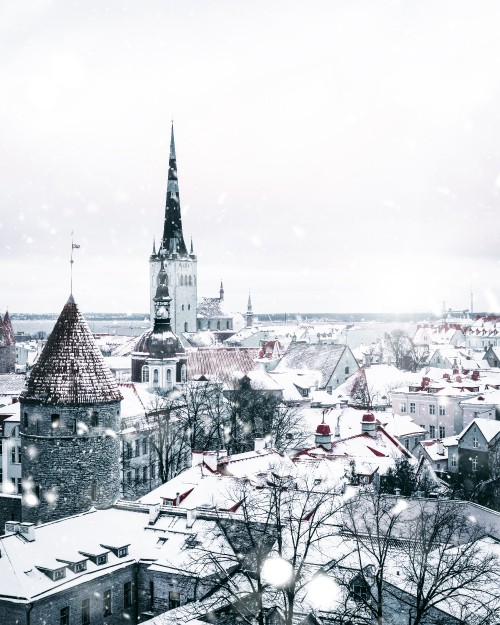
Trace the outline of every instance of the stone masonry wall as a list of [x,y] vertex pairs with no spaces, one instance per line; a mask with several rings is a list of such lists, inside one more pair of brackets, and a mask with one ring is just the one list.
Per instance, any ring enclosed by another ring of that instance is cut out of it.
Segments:
[[[38,523],[54,520],[85,511],[91,507],[104,508],[111,506],[120,495],[120,446],[117,434],[120,420],[119,402],[89,406],[48,406],[21,401],[21,454],[23,485],[31,481],[33,488],[24,490],[22,520]],[[58,415],[58,427],[52,427],[53,415]],[[39,497],[37,502],[37,485],[39,489]]]
[[15,345],[8,345],[0,348],[0,374],[10,373],[14,372],[15,368]]

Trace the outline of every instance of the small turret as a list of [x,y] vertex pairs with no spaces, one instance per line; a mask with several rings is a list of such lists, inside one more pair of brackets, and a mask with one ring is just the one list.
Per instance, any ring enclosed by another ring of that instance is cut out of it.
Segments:
[[221,279],[220,289],[219,294],[220,292],[220,298],[219,296],[220,301],[223,301],[224,299],[224,289],[222,280]]
[[322,422],[318,425],[316,430],[315,437],[315,444],[320,445],[327,448],[331,448],[332,438],[331,431],[329,425],[325,423],[324,416],[324,411],[323,413]]
[[363,433],[367,433],[371,436],[375,436],[376,430],[376,421],[375,416],[370,412],[368,412],[363,415],[361,423],[362,429],[361,427]]

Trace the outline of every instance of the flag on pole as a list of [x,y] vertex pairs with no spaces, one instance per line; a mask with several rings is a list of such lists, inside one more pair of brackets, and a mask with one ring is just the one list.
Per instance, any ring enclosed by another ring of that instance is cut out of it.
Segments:
[[79,249],[80,247],[80,245],[78,244],[72,243],[72,249]]

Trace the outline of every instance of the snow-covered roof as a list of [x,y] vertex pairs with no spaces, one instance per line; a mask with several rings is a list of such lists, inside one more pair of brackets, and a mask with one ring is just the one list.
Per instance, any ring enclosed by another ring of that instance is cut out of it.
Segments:
[[310,371],[319,371],[321,374],[320,386],[324,388],[332,375],[345,351],[348,347],[344,345],[338,345],[317,343],[313,344],[298,342],[291,342],[276,368],[276,371],[304,369]]
[[498,434],[500,433],[500,422],[492,419],[474,418],[468,426],[466,426],[462,432],[458,435],[458,439],[462,438],[466,432],[474,426],[477,426],[483,435],[485,439],[488,443]]
[[53,405],[68,404],[72,405],[117,402],[121,397],[116,380],[108,368],[87,324],[71,295],[62,311],[44,348],[32,370],[21,395],[22,399]]
[[[38,600],[90,580],[106,576],[139,560],[151,569],[167,572],[179,570],[192,575],[203,577],[214,572],[207,560],[201,557],[201,552],[211,551],[216,554],[233,553],[229,544],[213,520],[198,518],[190,529],[187,525],[186,514],[163,511],[153,525],[149,525],[148,508],[137,504],[125,504],[106,510],[96,510],[34,527],[34,541],[30,542],[18,534],[7,534],[0,538],[0,577],[1,581],[0,596],[5,601],[26,602],[34,598]],[[99,565],[88,558],[85,571],[75,573],[63,563],[56,560],[71,555],[85,559],[81,552],[90,553],[96,551],[107,552],[107,563]],[[45,565],[65,567],[65,578],[54,581],[37,568]],[[108,546],[120,547],[128,545],[128,554],[119,558]]]
[[226,380],[230,378],[234,371],[240,371],[246,373],[259,367],[254,361],[258,356],[258,349],[217,347],[216,348],[198,349],[187,354],[187,361],[188,379],[196,379],[204,376],[208,379],[221,380]]

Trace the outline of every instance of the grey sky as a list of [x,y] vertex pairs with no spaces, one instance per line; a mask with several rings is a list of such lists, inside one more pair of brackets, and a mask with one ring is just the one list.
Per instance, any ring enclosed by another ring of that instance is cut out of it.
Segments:
[[68,295],[70,231],[80,245],[75,262],[75,296],[83,310],[148,311],[148,260],[153,238],[161,235],[166,185],[170,118],[174,116],[181,200],[186,240],[192,235],[199,260],[199,295],[216,295],[222,277],[229,305],[244,310],[249,287],[256,311],[341,311],[440,310],[443,300],[452,307],[469,307],[470,284],[474,286],[476,309],[500,309],[498,210],[500,187],[500,3],[467,0],[403,2],[346,1],[159,1],[104,2],[100,0],[14,1],[0,4],[1,237],[0,310],[59,311]]

